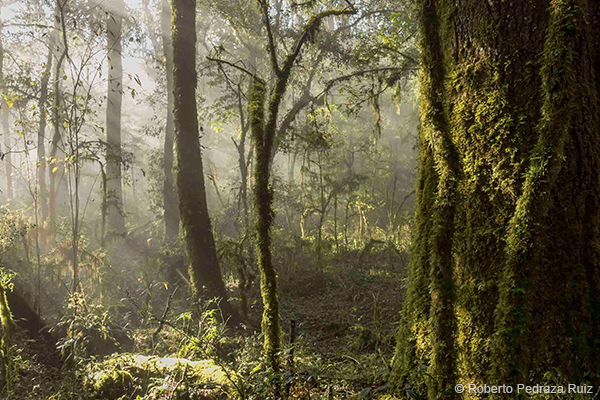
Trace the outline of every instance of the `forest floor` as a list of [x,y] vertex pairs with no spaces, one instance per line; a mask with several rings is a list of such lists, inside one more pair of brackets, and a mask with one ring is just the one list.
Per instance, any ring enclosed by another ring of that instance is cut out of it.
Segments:
[[[280,292],[282,327],[286,341],[289,341],[291,320],[296,322],[296,339],[294,345],[293,380],[288,377],[290,398],[305,399],[360,399],[377,398],[389,388],[385,381],[393,353],[396,329],[403,298],[405,273],[400,265],[392,266],[385,252],[372,254],[361,266],[356,266],[358,254],[347,254],[328,261],[324,270],[304,271],[280,271]],[[82,374],[61,366],[60,358],[49,343],[28,338],[21,333],[17,342],[19,375],[13,383],[11,399],[18,400],[24,399],[47,400],[108,398],[109,395],[90,397],[81,390]],[[256,329],[260,326],[261,304],[257,283],[249,295],[252,300],[249,313],[250,324]],[[159,396],[137,397],[141,399],[227,398],[223,397],[173,396],[173,392]],[[155,348],[154,353],[163,357],[178,356]],[[97,371],[106,367],[98,361],[92,361]],[[288,353],[286,354],[286,370],[291,371]],[[135,393],[130,393],[122,399],[136,399]],[[148,329],[149,336],[154,329]]]

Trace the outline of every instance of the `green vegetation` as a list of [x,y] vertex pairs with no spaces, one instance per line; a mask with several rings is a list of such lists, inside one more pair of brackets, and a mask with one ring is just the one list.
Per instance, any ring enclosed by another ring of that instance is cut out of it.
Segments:
[[[466,1],[432,0],[152,0],[91,3],[80,0],[0,2],[0,400],[243,400],[550,399],[551,394],[514,393],[517,385],[590,385],[594,394],[566,393],[558,399],[593,399],[600,384],[600,252],[600,116],[598,112],[600,63],[600,2],[587,0]],[[475,393],[469,386],[509,385],[513,393]]]

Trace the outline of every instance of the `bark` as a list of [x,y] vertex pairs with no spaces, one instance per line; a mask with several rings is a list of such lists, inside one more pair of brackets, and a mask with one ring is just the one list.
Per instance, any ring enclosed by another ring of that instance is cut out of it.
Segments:
[[[257,259],[261,277],[261,291],[263,303],[262,331],[264,335],[264,346],[266,361],[273,372],[278,373],[280,369],[279,354],[281,346],[279,306],[276,271],[272,260],[270,230],[273,218],[272,204],[273,198],[273,193],[270,183],[270,157],[275,135],[274,125],[265,127],[264,105],[266,94],[266,89],[263,81],[255,79],[249,98],[250,124],[255,146],[254,180],[255,178],[254,193],[256,216],[257,242]],[[274,95],[270,104],[270,111],[274,110],[271,103],[278,98]]]
[[403,388],[408,383],[413,390],[430,398],[455,397],[454,384],[561,385],[599,382],[600,347],[595,339],[600,331],[600,302],[595,294],[599,288],[600,187],[598,158],[600,154],[600,123],[598,115],[598,47],[592,45],[598,38],[598,7],[581,0],[539,0],[517,3],[437,0],[420,2],[421,52],[421,100],[420,169],[417,196],[416,230],[409,269],[409,281],[393,367],[395,383]]
[[163,46],[163,50],[166,62],[167,90],[167,114],[165,130],[164,157],[164,172],[165,178],[163,188],[164,215],[166,239],[170,242],[176,240],[179,234],[179,227],[180,223],[176,189],[175,187],[173,173],[174,155],[173,151],[174,139],[173,104],[173,59],[171,38],[170,33],[171,7],[168,0],[161,0],[161,30]]
[[106,158],[107,188],[108,238],[125,235],[125,222],[123,204],[122,179],[121,169],[122,165],[121,132],[121,111],[123,91],[122,82],[123,78],[122,59],[122,47],[121,43],[123,15],[125,6],[122,0],[117,0],[114,7],[107,15],[108,70],[108,80],[106,122],[107,141]]
[[196,4],[195,0],[174,0],[172,7],[172,24],[174,103],[175,140],[177,157],[177,184],[179,196],[179,207],[182,227],[190,262],[189,273],[196,298],[212,298],[217,297],[223,300],[220,305],[226,317],[231,317],[230,322],[238,322],[239,316],[227,301],[227,294],[222,278],[207,206],[203,168],[200,148],[196,98],[197,75],[195,67],[196,63],[196,39],[195,20]]

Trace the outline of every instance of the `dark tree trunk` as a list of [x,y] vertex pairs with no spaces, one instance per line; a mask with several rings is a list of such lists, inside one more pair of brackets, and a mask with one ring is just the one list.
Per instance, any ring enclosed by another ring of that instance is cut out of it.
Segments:
[[174,139],[173,104],[174,104],[173,93],[173,59],[171,37],[170,33],[171,13],[171,8],[168,0],[161,0],[161,30],[163,45],[163,50],[166,61],[167,91],[167,115],[165,131],[164,156],[164,172],[165,178],[163,188],[164,216],[165,226],[165,233],[168,243],[176,240],[179,234],[179,227],[180,221],[177,195],[173,175],[174,155],[173,151]]
[[196,98],[197,75],[196,70],[196,37],[195,22],[196,4],[195,0],[174,0],[172,8],[172,28],[174,95],[174,117],[177,160],[177,184],[179,196],[179,207],[182,227],[190,262],[189,272],[196,298],[222,298],[221,309],[227,317],[231,317],[231,322],[238,322],[239,316],[227,301],[227,295],[220,269],[206,201],[205,182],[200,148]]
[[107,15],[108,70],[108,80],[106,122],[107,141],[106,156],[107,190],[108,238],[125,235],[125,220],[124,215],[121,168],[122,164],[121,133],[121,111],[123,91],[122,47],[121,43],[123,15],[125,6],[122,0],[117,0],[113,8]]
[[[421,15],[421,98],[420,167],[416,220],[417,229],[412,251],[407,292],[394,363],[395,380],[433,398],[460,398],[454,391],[454,384],[535,384],[598,383],[600,316],[599,286],[600,194],[599,168],[600,146],[598,45],[599,7],[583,0],[500,2],[461,1],[460,7],[447,0],[421,0],[419,7]],[[415,373],[425,365],[428,373]]]

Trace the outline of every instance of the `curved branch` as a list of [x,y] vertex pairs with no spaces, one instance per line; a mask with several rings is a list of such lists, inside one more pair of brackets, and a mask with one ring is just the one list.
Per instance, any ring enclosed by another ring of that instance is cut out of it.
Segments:
[[262,78],[251,72],[245,68],[233,63],[226,60],[214,58],[209,56],[206,56],[207,60],[224,64],[243,72],[247,74],[253,78],[259,80],[260,82],[264,82]]
[[293,64],[300,52],[304,43],[311,37],[323,19],[330,16],[347,15],[351,15],[356,14],[356,9],[350,4],[351,8],[339,9],[334,9],[321,12],[311,17],[307,24],[305,26],[302,34],[296,45],[293,53],[288,55],[284,68],[284,70],[291,68]]

